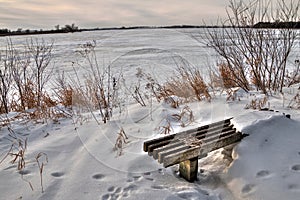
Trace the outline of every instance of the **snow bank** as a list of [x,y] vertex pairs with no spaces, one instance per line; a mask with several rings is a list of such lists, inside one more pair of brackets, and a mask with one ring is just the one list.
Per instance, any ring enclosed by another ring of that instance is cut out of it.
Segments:
[[[300,138],[300,125],[299,121],[289,119],[281,115],[277,115],[263,119],[256,120],[242,129],[242,131],[250,135],[237,146],[234,153],[235,157],[234,161],[228,170],[227,179],[228,186],[233,192],[238,199],[262,199],[266,200],[283,199],[298,199],[300,194],[300,148],[299,144]],[[248,122],[254,117],[257,119],[255,112],[244,116]]]

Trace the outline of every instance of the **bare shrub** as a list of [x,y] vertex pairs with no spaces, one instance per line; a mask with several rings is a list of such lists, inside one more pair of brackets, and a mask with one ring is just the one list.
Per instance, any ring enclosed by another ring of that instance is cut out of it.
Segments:
[[131,94],[133,98],[134,98],[136,102],[140,104],[141,106],[145,107],[146,105],[143,97],[140,90],[140,85],[135,85],[133,90],[135,91],[132,93]]
[[231,0],[229,4],[228,16],[222,25],[230,26],[230,28],[216,29],[207,29],[207,36],[209,45],[217,52],[231,72],[234,77],[234,82],[240,87],[246,91],[251,90],[251,83],[255,85],[257,89],[262,91],[266,94],[276,91],[282,92],[282,88],[285,86],[285,82],[287,61],[296,39],[298,35],[297,31],[293,30],[290,26],[280,29],[271,29],[255,28],[259,22],[269,22],[273,21],[286,22],[296,22],[298,19],[299,1],[287,1],[278,0],[276,12],[268,3],[264,8],[259,7],[260,1],[251,2]]
[[53,43],[47,44],[43,39],[41,40],[36,39],[36,40],[32,39],[29,41],[27,41],[27,46],[26,46],[33,60],[33,65],[32,63],[34,77],[35,79],[35,89],[37,106],[41,106],[43,102],[44,90],[45,85],[49,80],[52,74],[52,70],[46,71],[50,64],[52,57]]
[[[14,111],[23,111],[34,108],[38,110],[39,114],[35,116],[44,117],[48,116],[48,109],[46,108],[56,105],[56,102],[50,96],[45,89],[45,86],[48,82],[52,74],[52,70],[48,69],[51,63],[52,55],[53,43],[48,44],[43,40],[35,40],[31,39],[26,45],[15,48],[11,40],[8,40],[6,50],[1,58],[0,72],[1,88],[0,86],[1,100],[0,109],[5,110],[5,112]],[[10,94],[10,99],[6,98],[8,94]]]
[[67,108],[72,106],[73,100],[74,89],[73,89],[72,85],[67,82],[65,75],[64,71],[61,75],[60,73],[56,79],[55,84],[56,90],[55,88],[54,92],[58,99],[59,104],[60,103]]
[[299,59],[296,59],[295,62],[294,68],[291,72],[287,71],[286,76],[286,83],[287,81],[286,85],[289,87],[295,84],[300,83],[300,63]]
[[[82,50],[78,51],[87,62],[88,63],[86,69],[88,69],[88,73],[85,76],[85,88],[83,89],[80,83],[80,79],[76,71],[77,81],[77,87],[76,87],[84,99],[85,102],[91,112],[97,108],[100,112],[101,117],[103,122],[106,123],[112,117],[113,109],[116,105],[113,104],[117,101],[117,96],[118,84],[121,77],[121,73],[116,77],[112,74],[110,65],[102,69],[98,64],[97,58],[95,50],[96,45],[96,41],[91,42],[81,45],[81,49]],[[95,116],[93,117],[97,120]]]
[[0,53],[0,113],[8,113],[10,110],[10,103],[8,97],[11,88],[12,82],[12,80],[10,71],[10,67],[14,65],[15,63],[15,58],[14,60],[15,54],[15,50],[14,52],[10,45],[8,45],[3,56]]

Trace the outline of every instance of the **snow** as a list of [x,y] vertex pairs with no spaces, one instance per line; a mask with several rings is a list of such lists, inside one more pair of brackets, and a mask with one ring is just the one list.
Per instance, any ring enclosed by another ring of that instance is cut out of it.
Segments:
[[[148,103],[145,108],[128,100],[124,105],[120,114],[117,108],[112,119],[106,124],[97,124],[90,113],[81,113],[70,118],[50,119],[43,121],[27,120],[26,114],[16,113],[10,113],[6,116],[1,115],[0,142],[0,160],[5,156],[11,145],[11,134],[5,125],[3,119],[10,119],[10,126],[15,132],[18,138],[27,139],[28,143],[27,150],[25,155],[26,165],[22,171],[18,171],[16,164],[12,164],[10,156],[0,164],[0,200],[15,199],[38,199],[42,200],[61,199],[131,199],[135,200],[148,199],[170,199],[245,200],[264,200],[299,199],[300,193],[300,110],[288,108],[288,104],[295,94],[299,85],[290,89],[286,89],[283,96],[276,94],[268,99],[269,107],[276,112],[245,109],[245,105],[249,103],[253,98],[264,98],[257,92],[252,92],[248,94],[242,91],[237,92],[238,99],[234,101],[226,101],[227,95],[223,94],[214,96],[211,102],[192,102],[186,104],[192,109],[196,121],[185,127],[181,127],[179,122],[173,119],[171,124],[173,133],[207,124],[230,117],[234,117],[232,121],[235,127],[240,131],[249,135],[242,140],[233,150],[233,163],[223,158],[222,149],[210,153],[208,157],[199,160],[199,167],[198,180],[193,183],[187,182],[178,175],[178,166],[165,168],[142,150],[143,142],[149,139],[162,136],[159,132],[159,127],[163,124],[165,119],[180,111],[185,105],[176,109],[163,102],[159,103],[153,100],[152,109]],[[181,42],[185,35],[172,33],[178,42],[175,47],[163,45],[174,40],[170,38],[162,39],[154,44],[159,44],[169,51],[173,50],[180,55],[181,45],[185,45],[184,51],[193,44]],[[137,37],[137,45],[144,47],[144,43],[151,44],[159,35],[163,35],[164,31],[155,30],[154,38],[143,38],[140,31],[117,35],[123,38],[122,41],[129,37]],[[121,127],[125,130],[128,139],[120,156],[113,150]],[[101,44],[105,46],[114,42],[116,47],[110,47],[119,54],[124,51],[128,51],[128,43],[121,46],[109,36],[111,32],[107,32],[102,36],[107,39]],[[44,192],[42,192],[38,164],[34,157],[41,152],[45,153],[49,159],[47,163],[44,156],[39,159],[45,164],[42,175]],[[193,46],[191,55],[186,51],[187,58],[197,54],[195,45]],[[149,59],[148,52],[142,55],[140,62]],[[127,72],[128,80],[133,80],[135,73]],[[126,62],[130,57],[122,57],[119,62]],[[158,76],[164,74],[159,71],[153,70]],[[135,65],[132,69],[128,66],[127,70],[136,71]],[[291,114],[291,119],[286,118],[284,114]],[[152,63],[159,62],[151,57]],[[89,39],[97,36],[89,34]],[[78,43],[68,43],[70,47]],[[70,37],[79,38],[79,34]],[[197,62],[199,58],[192,58]],[[29,183],[33,186],[32,191]]]
[[299,153],[299,131],[300,125],[299,121],[287,118],[281,115],[277,115],[262,119],[249,126],[245,127],[242,131],[248,133],[250,136],[239,144],[235,150],[236,157],[234,162],[228,170],[229,187],[233,189],[234,194],[241,198],[245,196],[252,199],[275,199],[298,199],[300,190],[299,184],[300,176],[298,167],[300,162]]
[[[19,137],[28,137],[28,151],[26,155],[27,163],[25,169],[20,172],[7,160],[0,165],[1,189],[0,199],[118,199],[259,199],[298,199],[300,192],[300,151],[299,147],[300,131],[299,111],[291,109],[292,119],[285,118],[281,110],[279,113],[267,111],[246,110],[242,108],[248,97],[244,97],[241,101],[228,102],[224,104],[221,97],[211,102],[190,103],[190,105],[195,114],[196,121],[188,127],[183,128],[178,125],[174,132],[202,125],[219,120],[216,115],[221,113],[223,118],[233,116],[233,121],[238,130],[250,135],[243,139],[236,147],[233,153],[234,160],[231,164],[226,160],[224,160],[220,150],[213,152],[206,158],[199,160],[199,171],[198,180],[194,183],[188,183],[178,175],[178,165],[165,169],[142,150],[143,142],[148,139],[161,136],[156,129],[159,124],[159,120],[151,120],[149,116],[137,123],[133,122],[142,118],[149,113],[147,109],[141,110],[139,105],[133,105],[128,108],[128,116],[117,116],[108,123],[99,125],[87,113],[83,122],[74,123],[78,119],[61,119],[57,122],[50,120],[45,123],[37,123],[20,119],[12,121],[12,126]],[[119,157],[113,149],[120,127],[123,127],[129,139],[123,150],[123,154]],[[43,171],[43,178],[44,194],[41,190],[38,168],[34,158],[40,152],[46,153],[49,159]],[[8,149],[8,132],[6,127],[1,127],[0,145],[2,158]],[[171,108],[161,103],[156,105],[160,108],[153,112],[153,119],[161,119],[162,112],[173,113],[180,110]],[[34,190],[22,179],[20,173],[23,173],[23,178],[31,183]],[[15,118],[18,113],[11,113],[8,117]],[[173,121],[174,128],[178,122]],[[280,101],[278,109],[282,106]]]

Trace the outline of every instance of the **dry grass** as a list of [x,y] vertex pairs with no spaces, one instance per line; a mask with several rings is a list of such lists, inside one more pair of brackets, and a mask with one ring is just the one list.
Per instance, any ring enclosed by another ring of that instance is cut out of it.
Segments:
[[27,138],[24,139],[19,137],[9,125],[7,125],[8,131],[9,131],[9,135],[7,135],[11,138],[10,140],[12,143],[10,148],[4,157],[1,159],[0,164],[2,164],[8,157],[12,157],[12,159],[10,162],[11,164],[15,164],[17,165],[17,169],[21,175],[21,179],[27,183],[33,192],[33,187],[30,181],[26,180],[23,175],[22,170],[24,170],[27,164],[25,158],[27,147]]
[[220,63],[218,66],[219,72],[222,80],[223,86],[226,89],[235,87],[239,86],[236,83],[236,78],[232,70],[228,65],[224,63]]
[[172,108],[178,108],[180,103],[178,98],[174,96],[170,96],[164,99],[165,103],[169,104]]
[[237,92],[238,92],[240,88],[238,87],[234,88],[229,88],[225,90],[227,94],[226,102],[227,101],[233,101],[237,100],[240,101],[239,96],[238,98]]
[[288,106],[290,108],[300,109],[300,92],[298,92],[291,100]]
[[182,127],[186,127],[187,126],[193,122],[194,122],[194,116],[192,111],[189,106],[184,106],[182,110],[177,114],[173,114],[172,117],[176,119],[178,121],[179,121]]
[[[42,152],[40,152],[35,158],[38,165],[40,178],[40,183],[42,191],[42,193],[44,192],[43,181],[43,172],[45,164],[48,163],[48,158],[47,154],[46,154]],[[44,162],[42,161],[41,163],[40,158],[41,160],[44,156],[45,161]]]
[[129,142],[125,140],[128,140],[128,138],[123,128],[121,128],[118,134],[118,137],[117,137],[115,145],[113,149],[115,151],[117,151],[117,156],[121,156],[123,152],[124,144],[126,144]]
[[[16,164],[16,168],[21,176],[21,179],[28,184],[32,191],[34,190],[33,186],[30,181],[29,181],[24,177],[24,173],[22,172],[26,167],[28,163],[28,160],[26,160],[27,144],[27,138],[22,138],[17,134],[15,132],[10,126],[11,125],[7,125],[7,126],[9,133],[8,135],[12,144],[10,148],[3,158],[0,160],[0,164],[1,164],[7,159],[10,157],[13,158],[9,161],[12,165]],[[44,192],[43,183],[43,173],[45,164],[48,163],[48,159],[47,154],[41,152],[36,155],[35,159],[38,167],[39,168],[40,182],[42,190],[42,192]],[[40,161],[43,159],[44,157],[44,161]]]
[[160,134],[164,134],[165,135],[170,134],[173,129],[171,125],[171,124],[170,120],[166,119],[162,121],[163,124],[158,127],[159,131]]
[[260,110],[263,108],[264,108],[268,101],[268,97],[266,95],[265,97],[261,99],[257,99],[257,98],[251,100],[250,103],[248,103],[245,107],[245,109],[249,109]]
[[188,102],[196,100],[201,101],[205,99],[209,101],[210,101],[211,97],[209,93],[208,88],[198,69],[189,67],[180,67],[180,65],[177,69],[177,74],[168,81],[167,82],[164,86],[161,95],[165,98],[172,95],[182,98],[183,98]]

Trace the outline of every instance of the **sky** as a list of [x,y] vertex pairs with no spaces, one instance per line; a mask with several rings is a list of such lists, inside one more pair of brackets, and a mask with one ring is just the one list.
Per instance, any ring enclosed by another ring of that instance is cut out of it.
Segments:
[[26,29],[53,29],[57,25],[63,26],[67,24],[75,23],[80,28],[112,27],[131,26],[138,26],[143,25],[152,26],[186,24],[193,25],[212,24],[216,23],[217,19],[225,17],[225,8],[229,0],[0,0],[0,29],[5,28],[15,30],[19,28]]

